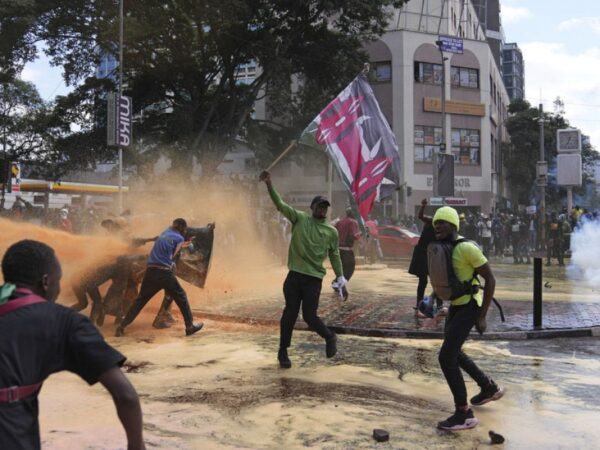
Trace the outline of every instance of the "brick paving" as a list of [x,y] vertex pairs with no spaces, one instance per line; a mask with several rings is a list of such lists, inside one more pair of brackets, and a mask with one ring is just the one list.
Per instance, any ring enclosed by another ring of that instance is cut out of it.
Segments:
[[[414,291],[416,283],[414,278],[403,278],[398,280],[398,296],[388,291],[382,293],[370,291],[358,282],[351,281],[349,298],[345,303],[324,283],[320,301],[319,314],[326,324],[340,332],[371,335],[417,337],[440,337],[443,329],[443,319],[420,319],[415,317],[414,306],[414,296],[407,294]],[[568,292],[563,295],[564,300],[556,300],[562,296],[559,292],[552,292],[552,300],[544,300],[542,328],[534,331],[533,322],[533,304],[531,299],[510,300],[505,298],[511,293],[503,291],[503,299],[499,297],[507,322],[501,322],[499,313],[494,303],[490,307],[488,318],[488,331],[484,337],[493,339],[511,338],[520,339],[535,337],[552,336],[550,332],[558,330],[571,331],[572,335],[582,335],[581,330],[588,330],[583,335],[596,335],[595,327],[600,327],[600,302],[568,300]],[[283,298],[281,293],[258,299],[231,298],[226,301],[200,306],[196,310],[200,317],[251,323],[278,324],[283,306]],[[306,328],[304,321],[298,319],[297,328]],[[362,273],[363,278],[369,278],[369,273]],[[509,266],[507,270],[514,270]]]

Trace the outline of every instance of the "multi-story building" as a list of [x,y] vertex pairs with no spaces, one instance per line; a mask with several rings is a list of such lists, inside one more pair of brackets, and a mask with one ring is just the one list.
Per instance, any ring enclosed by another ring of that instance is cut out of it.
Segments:
[[[443,150],[454,157],[455,197],[462,198],[463,208],[486,212],[507,206],[508,191],[501,162],[502,143],[509,139],[504,125],[509,101],[498,63],[501,54],[492,50],[488,36],[471,1],[455,0],[412,0],[394,12],[385,33],[376,41],[365,44],[371,68],[370,82],[382,110],[396,136],[401,160],[401,189],[385,201],[380,211],[387,216],[415,215],[422,199],[433,197],[433,154]],[[327,192],[329,176],[325,161],[303,168],[290,161],[282,161],[274,171],[278,185],[290,201],[299,205],[317,193]],[[444,53],[443,58],[436,44],[440,35],[462,38],[464,53]],[[346,207],[347,195],[338,181],[332,188],[334,216]],[[443,125],[441,110],[442,88],[445,92],[446,117]]]
[[496,63],[500,71],[502,70],[503,47],[505,40],[504,32],[501,23],[500,8],[500,4],[499,0],[471,0],[481,26],[484,32]]
[[525,79],[524,72],[525,72],[523,56],[521,51],[516,43],[506,43],[503,48],[503,75],[504,83],[510,99],[525,98]]
[[[381,107],[397,137],[402,164],[402,183],[412,191],[412,196],[406,196],[407,188],[397,200],[399,213],[413,215],[423,198],[432,197],[433,179],[432,154],[441,151],[445,143],[446,152],[454,155],[455,197],[462,197],[469,208],[486,212],[506,206],[507,191],[501,164],[502,143],[509,139],[504,125],[509,100],[498,65],[472,3],[458,0],[418,0],[409,2],[401,9],[396,11],[385,34],[378,40],[366,46],[372,64],[381,76],[374,79],[372,85]],[[436,43],[441,34],[462,38],[464,53],[440,53]],[[447,114],[443,125],[441,110],[442,88],[445,92]]]

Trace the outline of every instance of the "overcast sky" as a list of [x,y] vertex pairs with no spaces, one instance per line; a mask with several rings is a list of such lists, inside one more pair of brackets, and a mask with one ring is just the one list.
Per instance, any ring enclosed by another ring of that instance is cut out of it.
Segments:
[[[564,101],[567,118],[572,126],[579,128],[590,137],[593,145],[600,151],[600,0],[501,0],[501,16],[507,42],[516,42],[523,51],[525,62],[525,88],[527,100],[536,105],[542,101],[546,110],[553,111],[553,102],[558,96]],[[26,67],[21,77],[36,84],[43,98],[49,100],[68,91],[61,77],[59,69],[50,67],[46,58],[41,54],[40,59]]]

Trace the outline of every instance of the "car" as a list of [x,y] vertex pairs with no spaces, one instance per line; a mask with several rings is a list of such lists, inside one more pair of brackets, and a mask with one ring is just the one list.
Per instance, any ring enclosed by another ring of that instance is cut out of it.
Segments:
[[379,226],[377,229],[377,235],[375,236],[378,240],[384,257],[408,257],[412,256],[413,250],[419,239],[419,235],[403,227],[389,225],[391,226]]

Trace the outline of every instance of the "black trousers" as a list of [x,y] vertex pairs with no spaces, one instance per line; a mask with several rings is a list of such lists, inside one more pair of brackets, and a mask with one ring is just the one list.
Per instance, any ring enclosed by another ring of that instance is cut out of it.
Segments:
[[296,272],[290,271],[287,276],[283,286],[283,291],[285,299],[285,307],[280,322],[280,348],[285,348],[290,347],[293,330],[301,306],[303,318],[307,325],[325,339],[332,338],[334,334],[321,320],[317,315],[317,312],[322,283],[321,279]]
[[560,265],[564,264],[564,257],[562,245],[563,244],[561,239],[553,238],[551,242],[547,247],[547,262],[550,263],[551,261],[551,257],[553,256],[557,258]]
[[349,281],[353,274],[355,270],[355,256],[353,250],[346,250],[340,249],[340,256],[342,264],[343,274],[345,278]]
[[425,292],[428,282],[428,277],[429,276],[425,275],[423,276],[419,276],[419,280],[417,290],[417,299],[416,306],[418,307],[419,302],[424,299]]
[[475,300],[471,300],[468,304],[457,306],[451,305],[446,319],[444,333],[444,340],[439,355],[439,363],[452,393],[455,405],[460,406],[467,405],[467,392],[461,369],[468,373],[477,383],[482,388],[487,387],[490,382],[488,378],[477,366],[461,349],[480,313],[480,308]]
[[193,322],[192,314],[186,294],[173,272],[152,267],[148,267],[146,271],[141,285],[139,294],[124,318],[121,327],[123,328],[133,322],[139,313],[151,298],[160,290],[164,290],[175,301],[183,316],[186,328],[189,328]]

